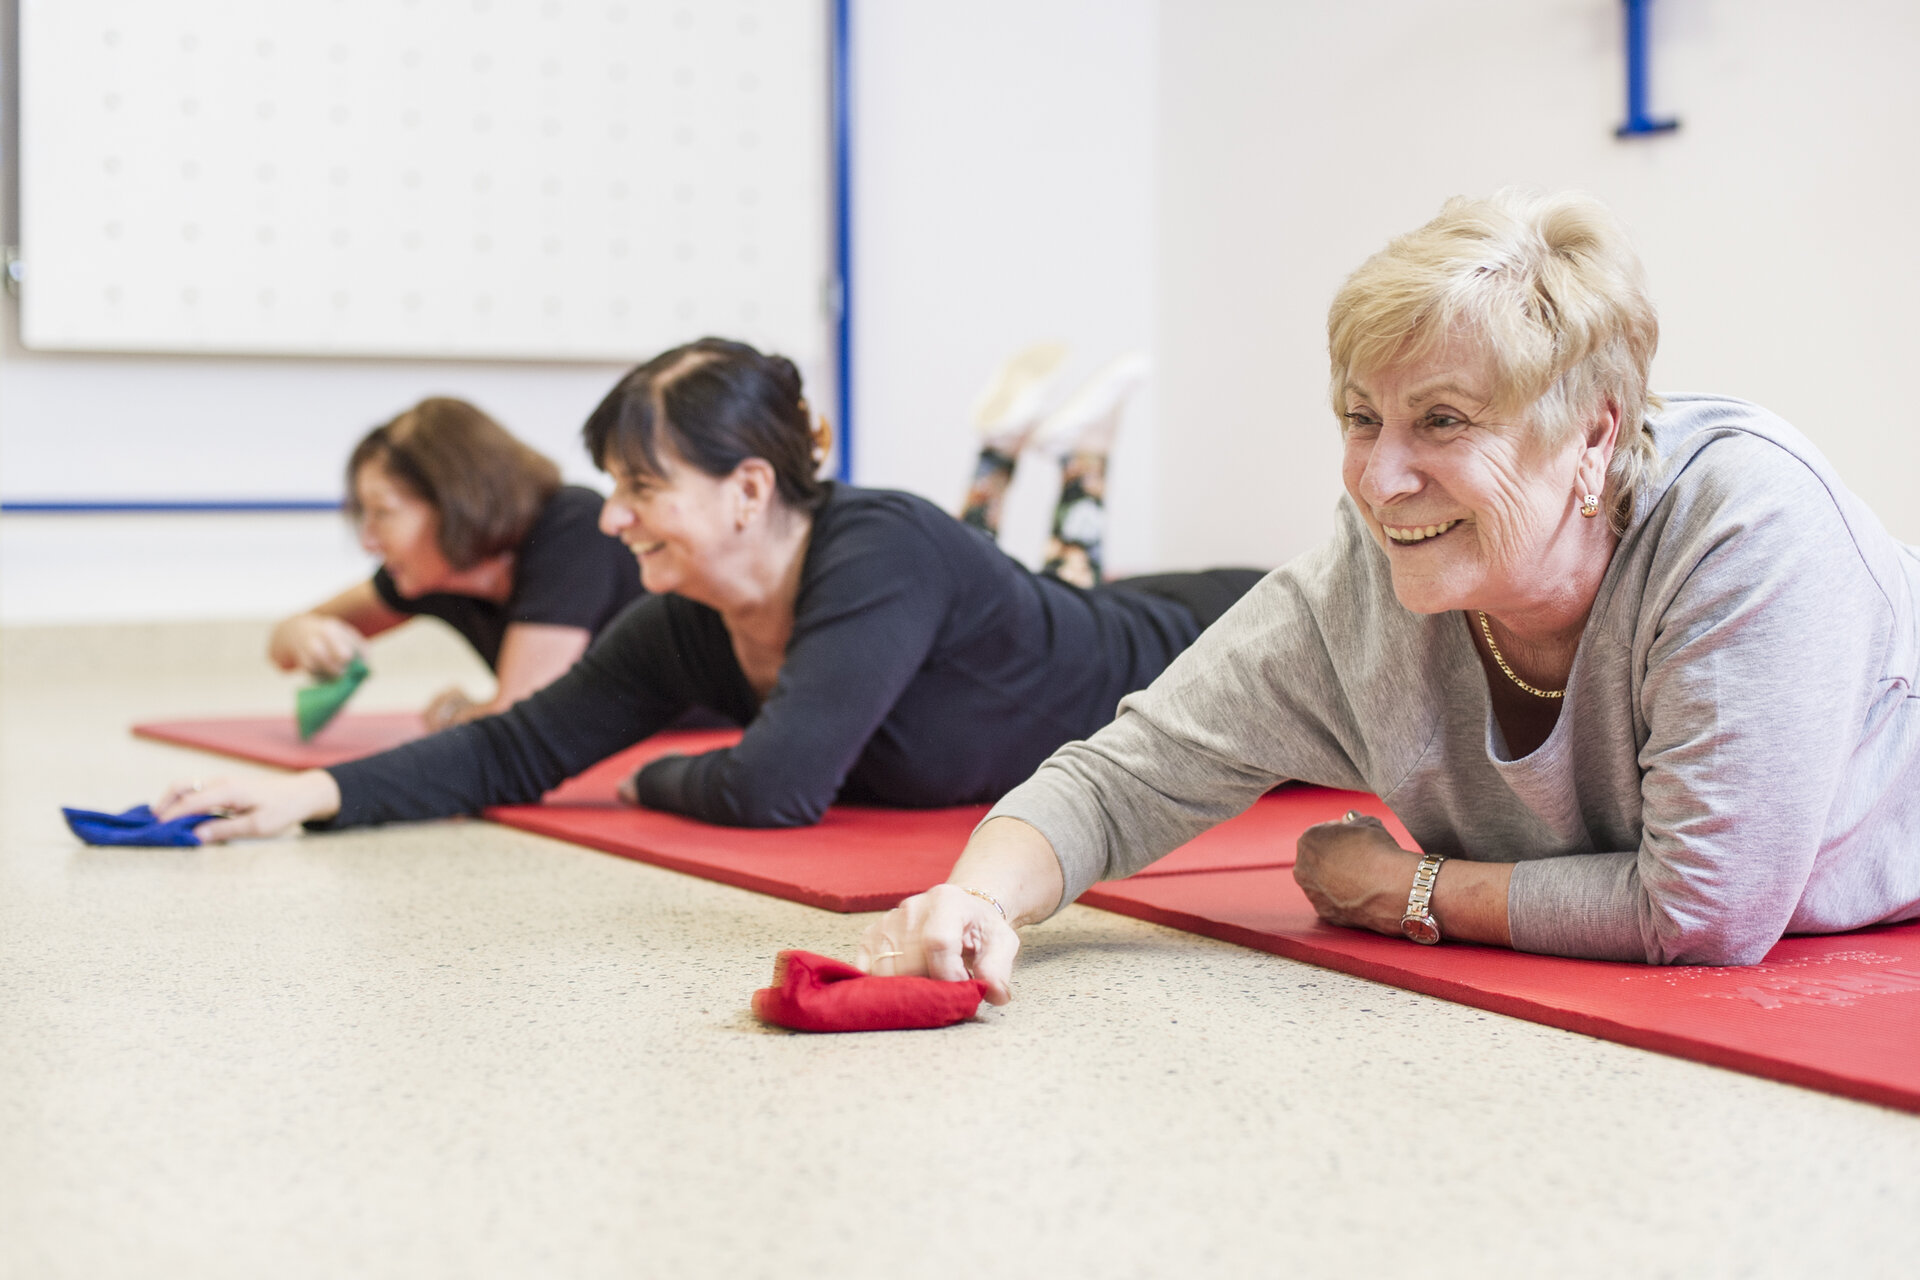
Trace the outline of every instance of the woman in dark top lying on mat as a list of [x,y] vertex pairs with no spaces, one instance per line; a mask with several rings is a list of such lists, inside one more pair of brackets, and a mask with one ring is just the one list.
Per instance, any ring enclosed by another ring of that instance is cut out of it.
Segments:
[[363,649],[363,641],[423,614],[442,619],[462,635],[496,674],[497,690],[490,702],[474,702],[456,687],[437,695],[424,714],[430,727],[438,728],[497,713],[556,679],[577,661],[594,635],[643,590],[631,554],[597,527],[602,498],[588,488],[562,485],[556,464],[511,435],[478,408],[457,399],[432,397],[371,432],[355,447],[347,467],[347,507],[365,547],[384,561],[373,578],[275,626],[268,654],[280,668],[334,677]]
[[815,478],[824,447],[791,362],[712,338],[665,353],[628,374],[588,420],[584,434],[595,460],[616,482],[601,524],[633,550],[649,595],[621,615],[568,674],[506,712],[361,761],[280,780],[220,782],[194,792],[175,787],[158,806],[164,815],[223,808],[237,815],[198,828],[207,841],[273,833],[299,821],[329,827],[474,812],[489,805],[532,801],[565,778],[668,725],[688,707],[710,707],[746,727],[736,747],[653,762],[633,776],[629,799],[728,826],[788,826],[815,823],[834,800],[929,807],[993,799],[1031,772],[1053,749],[1104,724],[1121,695],[1146,684],[1261,576],[1251,569],[1168,575],[1085,590],[1025,570],[980,533],[916,496],[838,485]]

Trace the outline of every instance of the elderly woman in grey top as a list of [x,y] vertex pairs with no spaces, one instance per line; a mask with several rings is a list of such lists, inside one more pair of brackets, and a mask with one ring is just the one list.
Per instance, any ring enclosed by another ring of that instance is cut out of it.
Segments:
[[1295,876],[1324,920],[1424,941],[1452,938],[1558,955],[1659,963],[1752,964],[1786,933],[1827,933],[1920,916],[1920,558],[1894,541],[1802,435],[1761,408],[1725,397],[1648,395],[1658,325],[1635,254],[1609,213],[1587,197],[1460,199],[1359,267],[1334,299],[1329,322],[1333,401],[1344,438],[1343,497],[1332,541],[1271,574],[1095,737],[1063,747],[979,826],[947,883],[904,903],[865,932],[858,960],[872,972],[980,977],[1004,1001],[1020,924],[1044,918],[1100,880],[1131,874],[1289,778],[1379,793],[1428,855],[1400,848],[1378,823],[1360,817],[1312,828],[1300,842]]

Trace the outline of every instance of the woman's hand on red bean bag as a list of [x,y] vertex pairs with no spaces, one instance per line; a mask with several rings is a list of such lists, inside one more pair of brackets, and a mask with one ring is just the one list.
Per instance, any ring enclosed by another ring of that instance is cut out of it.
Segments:
[[943,884],[907,899],[868,928],[858,943],[854,964],[864,972],[878,976],[921,975],[952,983],[975,978],[985,984],[988,1002],[1003,1005],[1012,998],[1011,971],[1020,943],[1019,935],[990,901],[955,884]]

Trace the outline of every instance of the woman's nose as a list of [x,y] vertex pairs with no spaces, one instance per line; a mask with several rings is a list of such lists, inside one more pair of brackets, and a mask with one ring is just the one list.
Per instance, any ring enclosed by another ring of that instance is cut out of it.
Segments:
[[1360,496],[1373,505],[1383,506],[1417,491],[1422,485],[1407,433],[1392,427],[1383,427],[1370,444],[1360,483]]
[[603,501],[598,524],[600,531],[607,536],[616,537],[633,522],[633,512],[616,497],[610,496]]

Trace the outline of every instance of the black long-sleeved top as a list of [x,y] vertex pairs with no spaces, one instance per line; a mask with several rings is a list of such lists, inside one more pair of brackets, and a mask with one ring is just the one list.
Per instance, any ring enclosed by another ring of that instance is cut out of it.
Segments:
[[384,565],[371,582],[384,605],[402,614],[434,616],[446,622],[463,636],[492,670],[496,670],[506,628],[515,623],[575,626],[597,635],[632,600],[644,594],[633,555],[621,542],[600,532],[597,524],[603,499],[589,488],[569,485],[555,491],[515,550],[514,579],[510,596],[504,604],[452,593],[434,593],[414,598],[402,597]]
[[1200,632],[1194,613],[1174,601],[1118,587],[1085,591],[1027,571],[982,534],[912,494],[834,486],[813,518],[788,646],[776,685],[763,703],[747,683],[718,612],[678,596],[646,596],[610,624],[572,671],[508,711],[333,770],[343,802],[330,827],[474,812],[488,805],[531,802],[569,776],[664,727],[689,706],[707,706],[746,726],[733,748],[655,761],[637,775],[642,804],[732,826],[788,826],[815,823],[834,800],[918,807],[991,801],[1024,779],[1055,749],[1106,724],[1122,695],[1149,684]]

